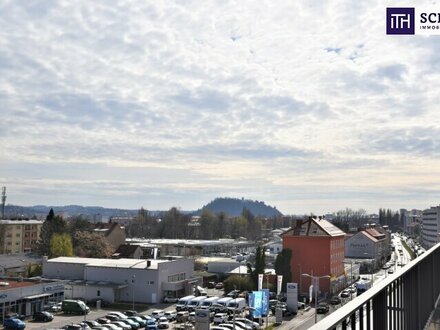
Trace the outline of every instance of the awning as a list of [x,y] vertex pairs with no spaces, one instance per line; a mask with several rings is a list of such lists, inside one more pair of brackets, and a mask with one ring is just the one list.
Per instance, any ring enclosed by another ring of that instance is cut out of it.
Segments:
[[25,299],[29,299],[27,300],[33,299],[45,297],[49,296],[52,294],[45,293],[43,294],[41,294],[29,296],[22,298]]

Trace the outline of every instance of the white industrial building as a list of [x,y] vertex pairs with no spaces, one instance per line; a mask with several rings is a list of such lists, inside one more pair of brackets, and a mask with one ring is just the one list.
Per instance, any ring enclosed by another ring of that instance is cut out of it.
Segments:
[[201,284],[201,279],[193,276],[194,263],[192,259],[181,259],[167,260],[161,259],[151,260],[129,259],[108,259],[65,257],[61,257],[43,261],[43,277],[48,278],[57,278],[65,280],[65,298],[81,298],[88,301],[95,300],[102,300],[109,303],[119,302],[120,301],[146,303],[157,303],[162,301],[165,296],[173,296],[178,297],[193,293],[194,287]]

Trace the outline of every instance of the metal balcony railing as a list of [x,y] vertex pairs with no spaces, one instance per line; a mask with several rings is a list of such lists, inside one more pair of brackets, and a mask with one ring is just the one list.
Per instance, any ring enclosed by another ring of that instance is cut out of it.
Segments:
[[340,308],[310,328],[314,330],[333,329],[400,329],[407,330],[422,329],[426,326],[431,314],[435,308],[440,292],[440,243],[409,263],[394,274],[390,275],[358,297]]

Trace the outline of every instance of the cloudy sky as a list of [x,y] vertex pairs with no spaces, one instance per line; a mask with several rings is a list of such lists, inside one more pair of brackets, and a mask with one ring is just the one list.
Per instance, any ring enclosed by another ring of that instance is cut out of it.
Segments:
[[225,196],[262,200],[287,214],[332,212],[347,207],[375,212],[379,207],[400,208],[426,208],[440,203],[440,36],[385,36],[385,1],[306,0],[300,1],[229,1],[59,0],[2,0],[0,4],[0,186],[7,186],[8,203],[23,205],[58,205],[73,204],[128,208],[166,209],[175,205],[187,210],[198,208],[216,197]]

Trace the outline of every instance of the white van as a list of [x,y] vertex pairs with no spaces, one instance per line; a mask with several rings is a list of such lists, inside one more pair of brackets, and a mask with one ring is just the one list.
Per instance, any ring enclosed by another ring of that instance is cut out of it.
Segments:
[[228,310],[228,303],[235,298],[227,297],[223,297],[225,298],[221,298],[215,302],[216,305],[220,305],[224,307],[222,308],[217,308],[218,312],[216,313],[225,312]]
[[215,296],[213,297],[211,297],[204,300],[200,306],[200,308],[205,309],[209,309],[213,303],[216,303],[220,298]]
[[176,305],[176,310],[179,311],[183,311],[187,309],[187,303],[196,297],[193,295],[189,295],[191,296],[186,296],[179,299],[178,303]]
[[227,306],[230,313],[240,313],[245,310],[246,306],[246,302],[245,298],[236,298],[229,301],[229,302]]
[[207,299],[207,297],[205,296],[199,296],[194,298],[189,301],[186,307],[188,311],[192,312],[196,310],[201,305],[203,301]]

